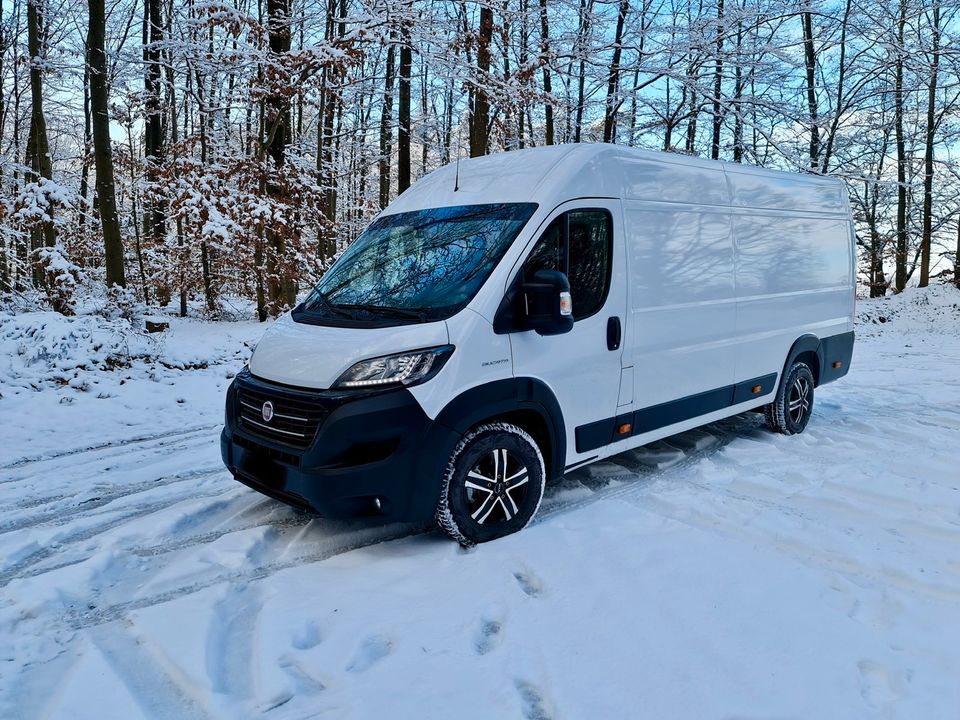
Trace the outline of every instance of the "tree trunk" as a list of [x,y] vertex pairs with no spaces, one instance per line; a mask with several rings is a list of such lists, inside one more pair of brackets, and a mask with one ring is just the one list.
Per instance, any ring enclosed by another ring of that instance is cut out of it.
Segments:
[[[428,113],[429,64],[425,58],[421,57],[420,77],[421,101],[420,105],[421,117],[426,118]],[[421,142],[421,177],[426,176],[429,156],[430,143],[426,142],[426,136]]]
[[590,16],[592,12],[594,0],[580,0],[580,19],[578,31],[578,37],[577,52],[579,56],[579,63],[577,79],[577,99],[574,129],[574,142],[580,142],[581,138],[585,99],[586,59],[588,37],[591,25]]
[[160,181],[160,171],[165,158],[164,135],[164,111],[161,93],[161,60],[160,45],[164,40],[161,0],[144,0],[144,37],[143,58],[145,65],[144,85],[146,114],[144,132],[145,171],[148,187],[144,204],[144,237],[156,249],[164,244],[166,232],[166,204],[157,187]]
[[[38,6],[39,0],[28,0],[27,8],[28,28],[28,49],[30,56],[30,82],[32,107],[31,116],[33,139],[33,168],[43,179],[52,180],[52,163],[43,106],[43,81],[41,65],[35,61],[44,58],[46,54],[41,42],[44,15]],[[47,211],[49,219],[43,223],[41,228],[43,245],[51,247],[56,244],[56,229],[52,220],[53,208],[48,206]]]
[[[143,297],[144,303],[149,304],[150,298],[147,282],[138,217],[137,198],[136,194],[131,192],[131,206],[132,226],[134,234],[134,249],[139,271],[141,290]],[[133,131],[133,120],[129,105],[126,121],[127,137],[131,160],[129,164],[131,188],[135,187],[137,183],[135,164],[132,160],[134,144]]]
[[82,236],[86,227],[88,217],[86,207],[89,191],[89,172],[92,137],[89,84],[89,69],[85,63],[83,85],[83,103],[84,125],[83,148],[81,162],[81,173],[79,193],[80,197],[79,212],[79,228]]
[[[866,183],[865,192],[866,206],[865,213],[870,233],[870,298],[884,297],[888,286],[883,267],[883,240],[878,225],[878,217],[881,195],[881,187],[878,181]],[[881,144],[877,151],[878,160],[876,171],[877,180],[883,177],[885,161],[888,155],[890,127],[888,122],[884,127],[881,137]]]
[[720,155],[720,148],[722,121],[722,108],[721,99],[723,74],[723,50],[724,28],[723,24],[724,16],[724,0],[717,0],[717,26],[715,47],[716,55],[712,105],[713,113],[711,155],[711,159],[718,160]]
[[607,143],[615,143],[616,135],[616,116],[619,109],[619,103],[618,99],[620,64],[622,49],[623,31],[626,17],[629,7],[629,0],[621,0],[619,8],[614,40],[614,49],[608,73],[604,123],[604,130],[603,141]]
[[812,12],[802,12],[803,36],[805,61],[807,102],[810,125],[809,156],[809,166],[812,171],[816,171],[819,166],[819,149],[820,145],[818,121],[818,112],[815,81],[816,60],[812,28]]
[[824,150],[821,166],[821,172],[827,174],[836,136],[844,109],[845,93],[847,36],[852,0],[847,0],[841,24],[841,33],[840,37],[835,108]]
[[[290,103],[282,93],[278,92],[268,96],[266,100],[269,110],[267,114],[270,133],[266,140],[268,144],[269,166],[266,193],[278,200],[284,200],[280,182],[292,133]],[[289,275],[286,241],[283,229],[270,226],[266,230],[267,252],[266,263],[267,279],[266,283],[268,310],[273,317],[279,315],[286,306],[294,306],[296,297],[296,284]],[[290,0],[267,0],[270,53],[275,62],[280,63],[280,58],[291,50],[290,17]]]
[[401,43],[399,55],[398,129],[397,145],[398,149],[398,194],[403,193],[411,184],[410,134],[411,126],[411,81],[412,53],[409,23],[405,19],[401,27]]
[[[335,124],[339,102],[336,87],[339,78],[333,67],[327,67],[323,69],[319,107],[320,111],[317,133],[317,173],[322,192],[322,209],[324,221],[318,232],[318,257],[325,261],[333,257],[336,251],[337,234],[336,216],[338,197],[334,160]],[[324,39],[328,42],[332,41],[337,30],[334,20],[337,13],[337,0],[328,0]]]
[[958,217],[957,232],[957,240],[954,258],[954,284],[960,289],[960,217]]
[[479,19],[479,28],[477,50],[477,74],[474,86],[474,99],[473,112],[470,118],[470,157],[482,156],[488,154],[489,134],[489,114],[490,108],[488,92],[486,87],[491,63],[491,54],[490,47],[492,38],[493,22],[493,9],[484,5],[480,10]]
[[895,130],[897,161],[897,176],[898,186],[897,190],[895,280],[895,288],[898,293],[903,291],[907,282],[907,237],[906,214],[907,193],[906,184],[906,166],[907,162],[904,133],[904,91],[903,84],[904,62],[904,34],[906,22],[906,0],[899,0],[899,13],[897,23],[897,34],[898,46],[896,50],[894,95],[895,109]]
[[925,139],[924,174],[923,223],[921,245],[921,258],[919,286],[926,287],[929,283],[930,261],[932,234],[932,213],[933,207],[932,190],[934,174],[934,142],[937,123],[936,108],[936,96],[940,55],[940,27],[941,7],[935,3],[931,22],[932,52],[928,90]]
[[379,174],[379,205],[381,209],[387,207],[390,199],[390,182],[392,151],[392,134],[393,94],[395,54],[395,43],[390,43],[387,50],[385,83],[381,109],[378,170]]
[[734,115],[733,159],[735,163],[743,163],[743,131],[744,127],[742,111],[743,106],[742,99],[745,84],[743,76],[743,59],[742,54],[743,32],[742,23],[738,20],[737,25],[735,58],[736,59],[734,93],[733,107]]
[[[550,68],[549,26],[547,7],[547,0],[540,0],[541,44],[541,50],[543,58],[543,83],[545,95],[550,95],[552,91],[552,82]],[[548,98],[545,103],[545,145],[554,145],[554,119],[552,101]]]
[[87,39],[87,58],[90,74],[90,87],[94,152],[98,206],[104,240],[106,280],[108,286],[117,285],[125,288],[123,247],[116,207],[113,161],[110,133],[110,123],[108,111],[109,95],[107,80],[107,63],[104,47],[106,26],[104,0],[88,0],[89,12],[89,25]]

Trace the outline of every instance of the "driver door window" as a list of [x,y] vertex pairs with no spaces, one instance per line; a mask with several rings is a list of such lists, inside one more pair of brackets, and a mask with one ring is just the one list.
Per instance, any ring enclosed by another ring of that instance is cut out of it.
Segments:
[[608,211],[595,209],[578,209],[560,215],[550,224],[523,265],[523,279],[529,281],[538,270],[556,270],[566,274],[570,282],[574,319],[579,320],[590,316],[601,310],[609,291],[611,267],[612,243],[612,219]]

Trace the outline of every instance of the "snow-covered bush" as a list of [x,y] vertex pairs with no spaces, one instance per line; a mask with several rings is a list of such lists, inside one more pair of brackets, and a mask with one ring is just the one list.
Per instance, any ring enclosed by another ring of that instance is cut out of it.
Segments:
[[68,259],[61,244],[51,247],[43,247],[37,250],[37,261],[44,278],[44,291],[52,309],[64,315],[74,315],[76,310],[75,295],[78,283],[82,277],[82,270],[75,264]]
[[106,369],[129,365],[134,358],[151,358],[156,352],[153,341],[144,334],[135,330],[128,320],[120,318],[109,320],[96,316],[81,316],[67,317],[53,312],[29,312],[16,315],[0,314],[0,385],[38,389],[48,384],[63,384],[75,379],[79,371],[94,369]]

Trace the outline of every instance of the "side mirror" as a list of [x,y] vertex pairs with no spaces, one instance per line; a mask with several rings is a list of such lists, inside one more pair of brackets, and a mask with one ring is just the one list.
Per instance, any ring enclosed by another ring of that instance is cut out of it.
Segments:
[[573,328],[574,320],[572,313],[572,300],[569,281],[564,273],[553,270],[538,270],[531,280],[521,284],[520,296],[525,312],[522,324],[525,329],[531,329],[542,335],[556,335],[568,332]]

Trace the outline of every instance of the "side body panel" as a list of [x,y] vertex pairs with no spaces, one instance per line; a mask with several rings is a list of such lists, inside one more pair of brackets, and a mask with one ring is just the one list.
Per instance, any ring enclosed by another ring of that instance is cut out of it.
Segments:
[[800,337],[818,357],[824,383],[844,375],[849,365],[853,339],[855,258],[852,223],[842,183],[782,174],[745,172],[727,167],[712,174],[713,189],[708,193],[702,185],[709,172],[701,168],[673,167],[673,177],[658,173],[676,189],[673,202],[663,202],[662,194],[649,190],[651,199],[624,199],[624,222],[629,272],[629,321],[624,366],[634,366],[632,413],[618,407],[617,423],[632,421],[633,434],[598,450],[600,458],[769,403],[774,398],[787,358],[800,352]]
[[737,341],[736,370],[738,380],[770,372],[772,368],[781,368],[792,345],[800,336],[809,335],[819,339],[851,331],[853,327],[854,262],[851,247],[851,223],[844,190],[840,183],[813,182],[804,177],[774,179],[727,166],[727,178],[731,189],[733,237],[735,241],[737,313],[736,336]]
[[[734,252],[730,236],[730,215],[725,209],[709,206],[628,201],[624,210],[630,281],[630,335],[627,353],[634,370],[634,407],[642,408],[729,385],[734,381],[735,344]],[[716,178],[722,183],[722,173]]]

